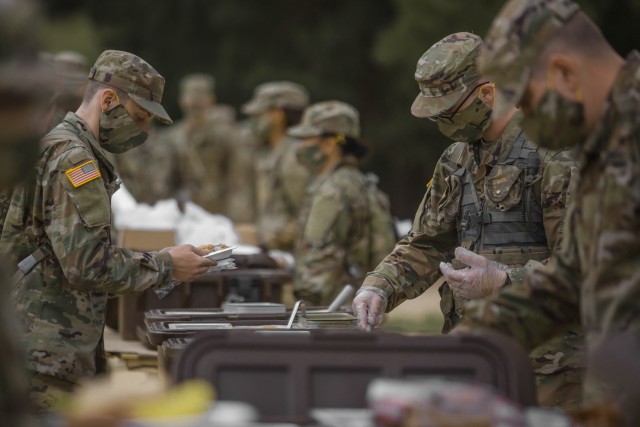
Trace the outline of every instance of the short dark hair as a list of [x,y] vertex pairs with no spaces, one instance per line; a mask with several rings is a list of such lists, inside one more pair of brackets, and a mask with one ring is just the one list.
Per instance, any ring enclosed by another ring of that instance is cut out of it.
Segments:
[[124,99],[128,96],[125,92],[119,89],[105,83],[92,80],[88,80],[83,99],[82,101],[83,103],[90,102],[100,90],[107,89],[111,89],[115,91],[122,102],[124,102]]
[[575,15],[571,17],[567,23],[553,35],[544,48],[538,55],[533,64],[532,71],[532,75],[536,77],[545,76],[547,63],[550,55],[557,52],[574,53],[585,56],[598,58],[602,54],[608,51],[610,46],[600,29],[592,22],[584,12],[578,11]]

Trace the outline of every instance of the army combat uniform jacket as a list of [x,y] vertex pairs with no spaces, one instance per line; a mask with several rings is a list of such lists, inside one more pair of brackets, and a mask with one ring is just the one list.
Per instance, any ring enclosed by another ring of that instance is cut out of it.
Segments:
[[27,367],[32,371],[73,383],[84,377],[92,377],[100,366],[100,344],[104,326],[107,294],[141,291],[168,283],[172,277],[173,265],[171,256],[167,252],[141,253],[119,248],[112,244],[110,233],[111,219],[110,198],[118,186],[118,180],[97,141],[85,122],[73,113],[68,113],[63,122],[43,138],[41,155],[36,166],[36,177],[15,189],[0,240],[1,252],[13,259],[15,269],[18,262],[45,249],[51,252],[17,282],[13,291],[13,301],[26,330],[23,342],[27,353]]
[[[460,245],[509,266],[509,276],[512,282],[519,283],[527,272],[549,257],[551,251],[558,247],[562,238],[565,204],[574,162],[566,152],[555,152],[540,148],[530,142],[518,126],[520,115],[516,115],[508,124],[498,141],[484,148],[477,142],[473,144],[455,143],[444,152],[436,166],[432,180],[415,217],[411,232],[398,243],[392,253],[365,279],[363,286],[373,286],[384,290],[389,297],[387,311],[391,310],[406,299],[418,297],[441,277],[439,262],[454,259],[453,250]],[[538,349],[531,355],[540,381],[547,375],[576,369],[580,372],[572,378],[553,379],[553,390],[547,393],[548,398],[539,390],[540,401],[545,404],[576,403],[580,400],[579,384],[583,366],[582,355],[583,336],[573,329],[565,337]],[[447,332],[461,319],[466,300],[455,296],[445,282],[440,288],[442,310],[445,317],[443,332]],[[572,387],[571,396],[556,397],[559,393],[556,388]],[[537,152],[538,161],[533,163],[528,155]],[[470,179],[476,192],[470,191]]]
[[[367,191],[367,177],[358,169],[356,159],[347,156],[336,168],[316,178],[308,188],[304,204],[300,214],[300,237],[297,243],[295,254],[296,261],[294,291],[296,297],[301,298],[312,305],[328,305],[337,295],[346,284],[362,283],[363,276],[381,260],[372,258],[373,239],[380,236],[372,236],[371,223],[372,213]],[[385,242],[377,242],[376,246],[385,245],[391,250],[394,243],[394,233],[387,233]]]
[[463,324],[493,328],[514,337],[525,347],[531,348],[557,333],[558,328],[580,319],[586,334],[588,347],[590,351],[607,338],[623,332],[640,336],[640,218],[640,54],[632,52],[619,73],[608,99],[601,119],[587,139],[578,148],[576,158],[579,167],[568,209],[564,240],[561,249],[555,253],[548,265],[533,272],[520,287],[510,287],[493,298],[468,304]]
[[295,154],[295,139],[286,138],[273,149],[267,148],[258,151],[256,161],[257,230],[259,239],[261,244],[271,249],[292,250],[298,233],[299,212],[305,197],[305,191],[310,181],[310,175],[307,169],[298,163]]

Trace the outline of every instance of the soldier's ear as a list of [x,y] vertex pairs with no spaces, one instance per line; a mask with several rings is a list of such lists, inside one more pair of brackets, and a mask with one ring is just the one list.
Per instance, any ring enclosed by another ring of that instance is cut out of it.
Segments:
[[107,88],[100,91],[99,96],[99,103],[101,111],[104,112],[109,110],[114,107],[118,103],[116,94],[114,90],[109,88]]
[[478,95],[480,99],[488,108],[493,109],[494,102],[495,98],[495,83],[489,83],[481,86],[478,92]]

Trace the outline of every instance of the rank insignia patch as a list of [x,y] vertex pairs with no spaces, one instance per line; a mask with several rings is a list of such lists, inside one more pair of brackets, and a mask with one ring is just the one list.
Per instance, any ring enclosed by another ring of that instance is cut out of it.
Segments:
[[75,188],[79,187],[101,176],[93,160],[91,160],[76,167],[69,169],[65,172],[66,175],[74,187]]

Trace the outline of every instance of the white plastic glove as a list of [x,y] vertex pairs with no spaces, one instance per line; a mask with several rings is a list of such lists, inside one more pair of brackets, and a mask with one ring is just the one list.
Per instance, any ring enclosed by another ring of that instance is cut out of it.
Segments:
[[492,294],[507,283],[508,275],[507,277],[508,266],[488,259],[464,248],[460,247],[455,249],[455,259],[470,267],[459,270],[455,270],[451,264],[442,262],[440,264],[440,269],[444,276],[448,284],[455,294],[463,298],[472,299],[483,298]]
[[387,304],[388,298],[387,294],[383,290],[373,287],[362,287],[357,292],[352,305],[353,311],[357,319],[359,329],[368,331],[382,323]]

